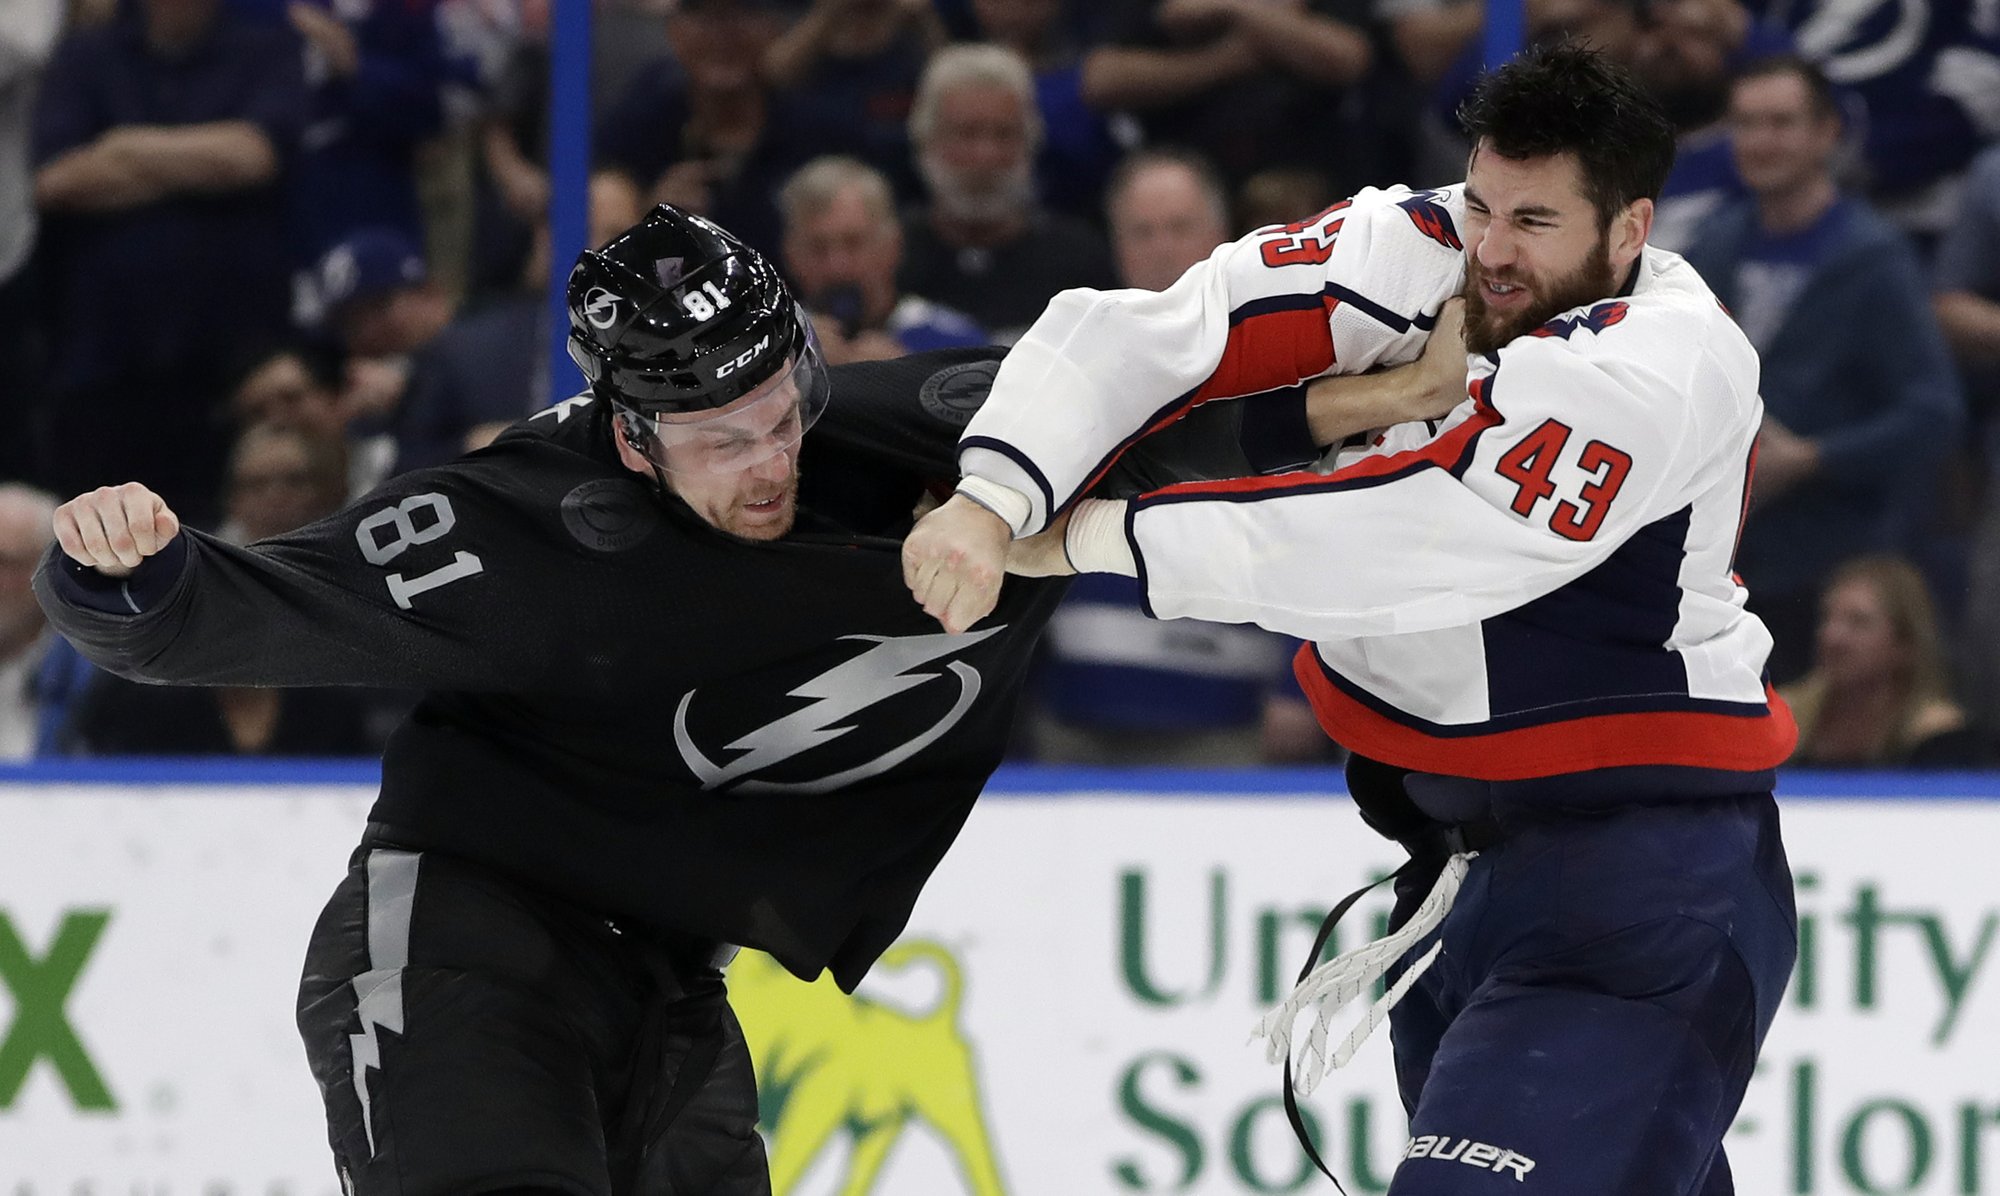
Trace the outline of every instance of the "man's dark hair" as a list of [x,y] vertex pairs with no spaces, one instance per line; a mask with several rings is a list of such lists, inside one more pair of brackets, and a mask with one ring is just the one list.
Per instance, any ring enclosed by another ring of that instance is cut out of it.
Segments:
[[1821,68],[1806,58],[1792,53],[1780,53],[1760,57],[1747,64],[1736,73],[1732,83],[1740,83],[1748,79],[1777,76],[1796,77],[1805,87],[1812,116],[1821,120],[1840,117],[1840,106],[1832,83]]
[[1505,65],[1482,76],[1457,116],[1474,142],[1505,158],[1519,160],[1571,153],[1580,163],[1585,193],[1596,209],[1601,227],[1608,227],[1614,216],[1635,200],[1657,198],[1671,169],[1676,149],[1674,128],[1663,111],[1628,72],[1598,52],[1568,40],[1531,48]]

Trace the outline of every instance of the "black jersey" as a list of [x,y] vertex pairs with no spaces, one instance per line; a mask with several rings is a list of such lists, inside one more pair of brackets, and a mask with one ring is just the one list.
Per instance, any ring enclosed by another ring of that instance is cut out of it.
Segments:
[[750,542],[717,531],[618,463],[603,403],[579,397],[521,422],[486,449],[445,465],[400,476],[333,517],[245,549],[191,530],[147,567],[179,569],[142,612],[120,617],[67,601],[50,570],[79,568],[56,553],[35,580],[57,628],[100,666],[147,681],[216,685],[369,685],[422,689],[426,695],[388,743],[373,820],[404,844],[474,860],[604,913],[765,950],[808,979],[825,967],[849,990],[893,939],[1003,751],[1033,642],[1064,590],[1062,581],[1009,578],[994,613],[967,633],[947,635],[912,600],[900,575],[900,538],[926,485],[955,479],[955,438],[992,378],[993,351],[962,351],[835,371],[835,402],[802,448],[799,523],[782,541]]

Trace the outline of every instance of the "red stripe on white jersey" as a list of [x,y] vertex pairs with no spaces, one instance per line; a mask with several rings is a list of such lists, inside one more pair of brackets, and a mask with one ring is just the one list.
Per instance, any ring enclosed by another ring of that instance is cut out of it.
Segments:
[[1614,767],[1675,766],[1750,772],[1775,768],[1790,757],[1798,738],[1796,723],[1784,701],[1766,685],[1767,715],[1756,717],[1684,712],[1607,714],[1567,719],[1522,729],[1448,737],[1436,736],[1384,716],[1345,693],[1328,676],[1312,645],[1305,644],[1295,658],[1294,672],[1324,730],[1350,751],[1398,767],[1435,774],[1491,781],[1525,780]]

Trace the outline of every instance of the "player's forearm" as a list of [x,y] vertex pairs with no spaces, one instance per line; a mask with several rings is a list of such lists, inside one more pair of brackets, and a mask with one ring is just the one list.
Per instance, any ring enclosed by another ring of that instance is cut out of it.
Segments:
[[275,180],[279,166],[278,155],[268,136],[253,122],[237,120],[185,126],[144,126],[120,130],[120,150],[157,186],[167,193],[221,193],[263,186]]
[[1327,85],[1344,86],[1362,77],[1372,65],[1373,51],[1368,39],[1359,29],[1338,20],[1274,5],[1247,5],[1241,10],[1237,26],[1265,58],[1304,78]]
[[1952,291],[1939,294],[1934,299],[1934,309],[1943,332],[1954,353],[1963,361],[1983,365],[2000,364],[2000,304],[1969,291]]
[[1355,435],[1411,421],[1413,412],[1432,391],[1430,380],[1416,362],[1411,364],[1361,375],[1335,375],[1315,380],[1308,389],[1306,413],[1314,444],[1323,447],[1335,446]]
[[1168,51],[1123,47],[1106,47],[1091,52],[1082,63],[1081,93],[1086,103],[1097,109],[1147,110],[1177,103],[1244,74],[1254,67],[1254,61],[1242,53],[1243,42],[1226,38],[1210,46],[1190,51]]

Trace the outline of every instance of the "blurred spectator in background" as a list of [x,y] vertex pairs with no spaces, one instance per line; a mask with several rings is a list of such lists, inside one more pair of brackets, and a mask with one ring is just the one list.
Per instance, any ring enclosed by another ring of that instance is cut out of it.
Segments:
[[442,333],[456,314],[452,300],[431,280],[422,252],[396,229],[370,227],[355,232],[326,253],[316,269],[317,286],[326,321],[346,356],[340,410],[348,425],[347,439],[358,459],[359,476],[369,490],[395,469],[395,432],[419,353]]
[[[980,39],[1014,50],[1032,70],[1043,135],[1034,167],[1040,201],[1053,210],[1095,221],[1102,211],[1104,186],[1122,151],[1108,118],[1084,100],[1082,88],[1082,49],[1075,37],[1062,0],[972,0]],[[1123,141],[1137,141],[1140,131],[1129,119],[1125,120]]]
[[2000,733],[2000,146],[1984,153],[1971,170],[1960,213],[1939,245],[1934,272],[1934,310],[1960,366],[1977,432],[1968,454],[1974,492],[1975,521],[1967,564],[1967,593],[1961,642],[1966,688],[1976,718],[1990,733]]
[[[1643,35],[1646,0],[1523,0],[1524,39],[1533,46],[1571,39],[1598,50],[1621,65],[1631,67]],[[1470,95],[1482,68],[1482,46],[1476,38],[1464,46],[1457,58],[1430,89],[1430,101],[1417,124],[1417,165],[1409,181],[1421,185],[1442,185],[1462,180],[1471,148],[1457,120],[1458,109]]]
[[1751,65],[1732,88],[1730,120],[1737,165],[1750,195],[1722,207],[1686,254],[1760,351],[1766,418],[1757,451],[1753,501],[1737,559],[1752,605],[1776,639],[1768,668],[1775,681],[1790,681],[1805,670],[1811,649],[1818,596],[1836,563],[1855,555],[1897,549],[1912,538],[1934,493],[1934,470],[1963,415],[1959,387],[1913,253],[1900,234],[1860,200],[1841,194],[1831,171],[1842,128],[1830,86],[1818,69],[1800,58],[1780,56]]
[[285,427],[302,427],[314,434],[338,437],[343,434],[346,419],[340,403],[344,363],[338,352],[320,343],[288,343],[250,356],[231,395],[231,412],[238,429],[265,422]]
[[296,38],[288,29],[218,14],[216,0],[144,0],[126,7],[106,26],[78,31],[61,41],[44,77],[35,123],[36,199],[46,221],[52,329],[49,392],[49,478],[59,489],[78,492],[134,475],[160,480],[157,489],[192,523],[210,519],[227,444],[220,407],[230,382],[223,365],[239,344],[278,337],[288,325],[290,268],[280,179],[304,119],[306,102]]
[[36,419],[42,372],[41,313],[31,270],[37,225],[30,155],[31,116],[40,70],[50,55],[63,22],[64,0],[10,0],[0,7],[0,477],[25,477],[35,470]]
[[[1256,627],[1185,620],[1157,621],[1144,614],[1138,580],[1112,574],[1084,574],[1076,579],[1044,636],[1031,712],[1031,735],[1036,758],[1062,763],[1224,765],[1253,764],[1263,757],[1265,705],[1279,682],[1289,683],[1288,660],[1297,643]],[[1106,193],[1113,248],[1124,285],[1162,291],[1229,237],[1226,195],[1212,167],[1195,155],[1180,151],[1139,151],[1121,163]],[[1307,742],[1317,747],[1327,742],[1314,725]]]
[[247,544],[288,532],[341,509],[348,497],[346,452],[343,443],[301,427],[265,423],[248,425],[237,437],[232,449],[225,507],[227,519],[217,534],[231,543]]
[[926,350],[988,343],[987,333],[967,316],[917,295],[899,294],[895,280],[902,253],[902,234],[887,179],[865,163],[850,157],[830,156],[814,160],[787,181],[779,196],[785,222],[782,260],[800,301],[810,312],[829,364],[888,359]]
[[[1238,189],[1234,232],[1237,237],[1272,225],[1292,223],[1324,210],[1343,196],[1336,196],[1325,176],[1314,170],[1273,169],[1253,175]],[[1459,158],[1459,175],[1463,175],[1464,157]]]
[[[100,673],[76,703],[58,739],[66,753],[84,755],[167,755],[196,754],[324,757],[368,754],[380,748],[370,733],[372,692],[353,688],[298,689],[208,688],[145,685]],[[246,543],[284,533],[336,511],[346,499],[344,454],[339,443],[296,428],[255,425],[242,432],[231,453],[226,503],[228,539]]]
[[1206,258],[1219,244],[1231,239],[1228,200],[1221,181],[1208,161],[1186,150],[1139,150],[1122,161],[1107,191],[1106,208],[1114,256],[1122,285],[1150,291],[1166,290],[1193,264]]
[[1072,287],[1106,287],[1115,284],[1108,249],[1095,231],[1080,219],[1044,210],[1036,203],[1032,164],[1043,133],[1031,74],[1019,54],[994,45],[955,45],[937,53],[925,71],[911,117],[911,134],[929,197],[928,206],[905,219],[901,287],[969,314],[1006,344],[1019,336],[1057,292]]
[[[1406,117],[1408,166],[1402,181],[1414,186],[1440,186],[1463,179],[1469,149],[1456,121],[1456,107],[1463,99],[1479,59],[1484,6],[1481,0],[1375,0],[1372,17],[1381,26],[1384,40],[1406,77],[1415,110]],[[1278,222],[1289,222],[1319,208],[1307,208]],[[1366,180],[1377,184],[1389,180],[1380,177]]]
[[353,233],[326,253],[315,270],[329,325],[348,354],[364,358],[403,358],[430,341],[449,323],[454,310],[451,299],[430,282],[427,266],[418,245],[391,228],[366,228]]
[[1388,41],[1413,81],[1426,87],[1435,87],[1452,69],[1454,64],[1475,44],[1483,29],[1484,5],[1478,0],[1379,0],[1372,15],[1385,26]]
[[[474,208],[466,302],[476,308],[492,297],[516,292],[539,229],[546,220],[550,195],[546,146],[549,106],[548,0],[521,0],[516,37],[502,49],[488,51],[477,121],[477,149],[471,200]],[[670,61],[665,19],[678,0],[596,0],[593,11],[590,81],[593,113],[600,124],[641,73]],[[473,5],[476,0],[442,0],[440,21],[450,27],[447,15]],[[487,4],[504,4],[509,0],[483,0]]]
[[[492,71],[478,117],[478,149],[472,193],[473,213],[467,268],[467,301],[471,304],[515,290],[532,248],[536,230],[546,219],[551,195],[547,154],[549,99],[548,0],[534,0],[523,6],[520,39]],[[593,86],[599,81],[593,68]]]
[[[396,419],[395,471],[399,473],[442,463],[485,445],[509,425],[550,404],[549,396],[546,285],[549,274],[548,228],[542,224],[518,289],[507,297],[458,317],[413,357],[408,392]],[[614,172],[599,172],[591,179],[588,244],[598,248],[643,218],[645,208],[628,178]]]
[[1818,64],[1830,79],[1859,104],[1859,142],[1870,199],[1927,250],[1953,217],[1965,170],[1982,145],[2000,134],[2000,12],[1990,4],[1953,0],[1946,2],[1853,3],[1849,0],[1770,0],[1766,11],[1792,30],[1800,53]]
[[1322,171],[1342,195],[1376,179],[1371,130],[1353,119],[1348,90],[1366,77],[1374,63],[1368,0],[1121,0],[1123,18],[1114,24],[1109,43],[1090,52],[1082,67],[1082,96],[1097,110],[1125,110],[1139,116],[1150,141],[1194,148],[1212,161],[1232,188],[1265,167],[1299,167]]
[[1825,767],[1968,768],[1989,762],[1964,711],[1952,698],[1932,601],[1922,574],[1905,559],[1873,555],[1844,563],[1831,577],[1822,602],[1811,673],[1782,691],[1800,726],[1800,739],[1790,764]]
[[[665,20],[680,0],[593,0],[591,79],[592,111],[600,114],[610,109],[639,74],[671,49],[667,38]],[[525,27],[538,9],[543,11],[537,22],[546,31],[546,11],[553,0],[519,0]]]
[[31,589],[31,579],[38,560],[53,538],[52,522],[56,504],[53,496],[20,483],[0,483],[0,760],[20,760],[35,754],[45,724],[59,721],[76,681],[89,667],[72,652],[60,666],[51,661],[51,647],[60,641],[49,629]]
[[1680,253],[1691,244],[1700,225],[1726,202],[1745,194],[1731,151],[1726,117],[1733,74],[1747,62],[1790,51],[1790,38],[1781,28],[1755,20],[1737,0],[1660,0],[1649,7],[1648,21],[1634,48],[1633,71],[1673,119],[1678,136],[1676,160],[1657,203],[1648,243]]
[[944,27],[929,0],[814,0],[806,14],[771,44],[764,57],[764,74],[772,86],[788,94],[793,108],[807,107],[838,134],[838,140],[821,147],[826,152],[848,152],[886,175],[901,198],[914,201],[920,192],[910,153],[908,118],[926,59],[947,40]]
[[769,0],[683,0],[666,20],[673,57],[642,71],[598,128],[598,153],[602,164],[626,173],[650,202],[669,202],[716,220],[759,249],[775,255],[781,233],[774,195],[786,176],[823,149],[839,131],[807,107],[772,95],[762,76],[764,59],[781,26],[781,14]]
[[[1987,150],[1976,163],[1951,230],[1939,246],[1934,273],[1934,308],[1947,340],[1960,361],[1984,382],[1979,393],[1989,402],[2000,395],[1992,386],[2000,378],[2000,145]],[[1990,409],[1984,402],[1977,407],[1982,413]]]
[[341,443],[348,463],[348,491],[357,494],[371,488],[384,472],[383,450],[369,441],[350,442],[347,410],[342,396],[347,389],[345,356],[335,347],[321,341],[297,341],[250,354],[231,396],[230,408],[237,432],[259,424],[302,431],[310,437]]
[[425,227],[418,196],[416,155],[419,144],[442,131],[446,66],[435,16],[435,0],[289,0],[285,15],[306,43],[306,79],[311,92],[311,113],[289,189],[299,260],[309,264],[356,229],[374,226],[394,228],[414,244],[425,244]]

